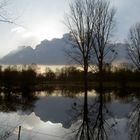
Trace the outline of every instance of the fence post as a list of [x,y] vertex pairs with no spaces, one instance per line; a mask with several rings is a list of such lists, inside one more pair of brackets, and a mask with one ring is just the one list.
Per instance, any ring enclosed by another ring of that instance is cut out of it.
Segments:
[[19,126],[18,138],[18,140],[20,140],[20,138],[21,126]]

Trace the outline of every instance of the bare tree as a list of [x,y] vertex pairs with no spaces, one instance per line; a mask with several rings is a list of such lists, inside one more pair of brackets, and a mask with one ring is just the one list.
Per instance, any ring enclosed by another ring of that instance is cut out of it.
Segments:
[[0,0],[0,22],[9,23],[14,24],[14,20],[10,19],[8,16],[8,14],[6,8],[8,4],[8,1],[10,0]]
[[[113,45],[109,45],[110,41],[110,39],[115,24],[114,20],[115,10],[114,8],[110,8],[110,3],[105,0],[76,0],[71,4],[70,5],[70,14],[66,15],[65,25],[67,26],[70,31],[70,33],[73,45],[73,50],[72,48],[69,52],[68,50],[68,55],[77,62],[83,66],[85,72],[86,70],[87,72],[92,56],[98,67],[101,72],[102,71],[103,65],[105,62],[105,57],[111,52],[115,52],[114,48],[113,50]],[[92,55],[91,52],[92,48],[94,53]]]
[[76,138],[81,140],[84,139],[90,140],[90,135],[91,137],[90,130],[88,114],[88,98],[87,100],[88,94],[88,71],[90,62],[92,45],[92,40],[93,34],[94,24],[96,20],[95,14],[96,0],[75,0],[74,2],[70,4],[70,13],[65,15],[65,24],[68,28],[70,32],[70,35],[72,46],[67,52],[68,56],[70,56],[72,59],[83,67],[84,75],[83,74],[84,80],[84,87],[85,91],[84,96],[84,104],[83,108],[84,110],[83,117],[83,121],[80,127]]
[[[13,19],[12,21],[7,15],[6,7],[8,4],[8,0],[0,0],[0,22],[8,23],[13,24],[15,24]],[[0,127],[3,129],[0,129],[0,138],[1,140],[5,140],[8,139],[12,134],[13,136],[13,133],[15,129],[16,128],[4,128],[4,126]]]
[[132,112],[130,116],[130,123],[129,121],[130,125],[129,123],[130,130],[131,140],[139,140],[140,138],[140,102],[138,102],[136,106]]
[[[106,127],[106,121],[104,118],[104,112],[103,112],[105,104],[104,105],[103,98],[103,71],[104,67],[107,62],[111,63],[114,58],[115,58],[117,54],[114,49],[114,45],[112,45],[110,44],[111,38],[115,23],[114,18],[116,10],[114,8],[110,8],[110,4],[108,1],[104,0],[99,0],[97,1],[96,10],[96,20],[93,32],[93,46],[92,44],[93,51],[93,55],[92,55],[94,63],[97,65],[99,72],[99,109],[98,114],[95,118],[95,120],[93,124],[93,129],[94,139],[101,140],[103,140],[108,139]],[[110,60],[107,61],[107,59],[108,55],[112,55],[112,59],[111,57]],[[110,126],[107,127],[110,128]]]
[[[112,46],[109,46],[109,42],[111,33],[114,25],[114,19],[115,11],[114,9],[110,9],[109,4],[107,1],[101,0],[75,0],[74,2],[70,4],[70,14],[66,14],[65,19],[65,24],[68,28],[70,32],[70,37],[72,45],[72,49],[71,47],[67,52],[67,53],[74,61],[79,63],[83,68],[84,72],[84,85],[85,89],[83,113],[83,119],[76,138],[81,140],[85,139],[89,140],[94,138],[94,132],[97,128],[98,127],[103,128],[103,129],[99,129],[98,128],[99,132],[98,136],[102,136],[105,135],[100,133],[101,132],[105,133],[102,131],[104,128],[104,123],[100,121],[100,117],[96,118],[101,122],[100,125],[98,125],[94,124],[94,128],[91,128],[90,124],[90,120],[88,116],[89,112],[88,107],[88,98],[87,100],[88,94],[87,95],[88,85],[88,71],[91,61],[92,57],[96,62],[98,66],[100,73],[102,73],[104,60],[108,53],[112,51],[113,53]],[[102,110],[103,102],[102,95],[100,96],[100,110],[102,116]],[[101,92],[101,93],[102,94],[102,82],[100,82]],[[100,80],[102,77],[102,75],[100,75]],[[97,138],[100,139],[100,137]]]
[[[140,72],[140,23],[136,23],[135,25],[130,28],[128,38],[128,45],[127,52],[128,50],[128,55],[130,59],[133,63],[139,72]],[[132,139],[139,140],[140,138],[140,101],[138,101],[138,103],[132,113],[130,119],[131,136],[131,139],[134,140]]]
[[129,57],[138,70],[140,71],[140,23],[138,23],[136,24],[130,28],[128,40],[128,45],[129,43],[128,48],[128,53]]
[[76,62],[82,66],[85,71],[89,70],[88,69],[89,64],[90,60],[90,53],[92,46],[92,31],[94,27],[94,23],[96,19],[95,16],[94,12],[96,4],[95,3],[96,0],[75,0],[74,2],[70,4],[70,14],[66,14],[64,24],[66,25],[70,32],[70,37],[72,45],[72,49],[71,47],[67,52],[68,55]]
[[113,53],[113,57],[111,59],[110,57],[110,62],[112,61],[117,54],[114,49],[114,46],[109,44],[110,42],[110,38],[112,34],[112,32],[114,28],[115,23],[114,18],[116,10],[114,8],[110,8],[110,3],[108,1],[104,0],[98,0],[96,8],[96,22],[94,27],[94,31],[93,36],[94,34],[93,43],[93,60],[97,65],[100,73],[101,72],[102,72],[105,62],[106,64],[106,59],[108,55],[108,54]]

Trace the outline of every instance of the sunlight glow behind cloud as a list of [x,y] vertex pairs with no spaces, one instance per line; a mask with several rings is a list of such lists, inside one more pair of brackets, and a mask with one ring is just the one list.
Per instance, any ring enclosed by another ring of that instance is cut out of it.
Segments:
[[25,29],[22,27],[15,27],[17,28],[13,28],[12,27],[11,32],[21,33],[25,32]]
[[[62,22],[62,21],[64,17],[64,13],[67,12],[69,7],[68,3],[73,0],[63,0],[59,1],[53,0],[35,0],[21,0],[15,0],[11,2],[13,6],[9,5],[8,13],[9,12],[15,13],[11,15],[17,17],[16,13],[22,13],[20,19],[18,19],[18,23],[26,27],[24,28],[19,26],[6,24],[0,24],[0,32],[1,30],[0,39],[0,43],[1,47],[0,56],[1,56],[18,47],[18,46],[27,45],[31,45],[33,48],[37,44],[42,40],[47,39],[51,40],[53,38],[58,38],[62,37],[63,34],[67,32],[67,30],[65,26]],[[114,36],[116,40],[123,41],[126,37],[127,39],[127,34],[129,29],[131,25],[139,21],[140,23],[140,15],[139,17],[140,10],[139,6],[140,4],[140,0],[111,0],[112,5],[117,8],[116,19],[116,25],[117,25]]]
[[43,25],[38,25],[37,27],[33,27],[31,32],[30,30],[29,32],[29,30],[22,27],[18,27],[14,28],[11,29],[11,33],[15,34],[19,36],[19,35],[24,38],[28,38],[34,36],[35,36],[41,41],[45,39],[52,40],[50,39],[62,37],[62,33],[60,31],[59,32],[55,26],[48,26],[41,24]]
[[17,28],[12,28],[11,31],[13,34],[20,35],[25,38],[26,38],[36,35],[34,33],[29,31],[22,27],[15,27]]

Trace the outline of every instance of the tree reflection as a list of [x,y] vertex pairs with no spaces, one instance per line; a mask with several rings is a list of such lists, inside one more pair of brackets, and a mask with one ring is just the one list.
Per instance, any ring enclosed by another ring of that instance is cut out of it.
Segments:
[[132,112],[132,114],[130,116],[130,132],[131,140],[139,140],[140,138],[140,102],[139,100],[136,106]]
[[[112,117],[106,105],[107,99],[111,100],[111,95],[109,94],[104,94],[103,82],[99,80],[99,84],[98,93],[96,97],[94,97],[94,99],[92,103],[89,103],[89,100],[88,103],[88,104],[84,101],[82,106],[82,102],[81,104],[74,103],[72,107],[73,111],[73,115],[75,112],[74,118],[73,116],[72,121],[76,121],[81,120],[78,124],[78,128],[77,128],[73,131],[75,135],[74,134],[74,139],[79,140],[107,140],[108,138],[108,134],[115,125],[117,123],[114,119],[113,122],[108,122],[107,119]],[[85,92],[87,92],[86,90]],[[89,110],[86,110],[87,109]]]
[[7,96],[5,93],[1,93],[0,96],[0,111],[5,112],[11,112],[16,111],[20,109],[24,111],[29,110],[33,110],[35,101],[38,99],[36,95],[35,97],[35,94],[31,92],[26,92],[26,97],[25,94],[21,93],[13,93],[9,95],[11,96]]
[[140,138],[140,96],[139,95],[140,91],[137,91],[135,94],[137,98],[136,104],[134,104],[134,108],[131,114],[130,115],[130,119],[129,123],[130,133],[131,140],[139,140]]
[[[129,101],[130,103],[134,100],[134,96],[136,97],[138,102],[133,111],[130,118],[131,138],[135,140],[139,140],[140,138],[140,103],[138,103],[140,98],[139,90],[131,89],[127,89],[125,87],[121,86],[117,89],[106,89],[103,84],[102,80],[100,80],[98,85],[100,86],[96,89],[96,96],[88,97],[85,102],[85,98],[81,102],[81,99],[83,99],[83,96],[86,92],[89,96],[89,92],[88,88],[72,87],[62,86],[62,84],[59,88],[58,86],[54,87],[53,86],[47,87],[48,89],[46,91],[45,95],[49,96],[55,94],[53,93],[58,93],[54,95],[59,96],[61,96],[60,95],[73,98],[78,96],[79,102],[74,102],[73,106],[72,107],[73,112],[71,112],[72,118],[70,123],[75,124],[75,128],[73,132],[74,133],[72,139],[81,140],[108,140],[111,133],[113,129],[117,122],[114,120],[110,111],[108,108],[107,103],[110,102],[115,99],[124,101],[128,103]],[[17,93],[13,92],[10,93],[10,96],[6,96],[9,94],[1,93],[0,96],[0,111],[7,112],[11,112],[19,110],[28,111],[30,111],[29,112],[34,110],[34,105],[37,99],[38,99],[35,93],[30,90],[24,88],[24,90]],[[54,103],[53,101],[50,107],[52,107]],[[81,93],[85,93],[82,96],[81,97]],[[58,101],[56,101],[55,105],[57,105]],[[57,118],[57,113],[56,116]]]
[[[99,84],[99,92],[98,99],[95,105],[96,107],[96,109],[93,105],[93,109],[90,110],[94,110],[91,113],[92,117],[92,121],[93,131],[94,138],[92,139],[99,140],[106,140],[110,139],[108,137],[110,131],[112,131],[112,128],[115,126],[116,122],[117,121],[113,120],[113,124],[106,119],[111,118],[113,119],[111,113],[108,109],[106,105],[106,102],[108,98],[110,102],[110,94],[105,94],[104,92],[103,83],[102,79],[100,79]],[[107,97],[109,96],[109,98]]]

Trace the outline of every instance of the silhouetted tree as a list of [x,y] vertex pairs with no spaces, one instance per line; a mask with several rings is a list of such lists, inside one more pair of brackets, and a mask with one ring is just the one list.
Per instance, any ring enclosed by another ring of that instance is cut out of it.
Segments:
[[96,0],[75,0],[74,2],[70,4],[70,13],[65,15],[65,24],[68,28],[70,32],[70,37],[72,45],[72,48],[68,49],[67,54],[76,62],[82,66],[84,71],[83,75],[84,79],[84,86],[85,90],[84,97],[84,108],[83,121],[78,133],[79,133],[77,139],[91,140],[90,139],[90,129],[88,115],[88,101],[87,97],[88,97],[87,93],[88,87],[88,71],[90,62],[92,45],[92,41],[94,25],[96,20],[95,11],[96,4]]
[[10,96],[12,91],[15,89],[18,84],[18,79],[19,81],[18,77],[19,78],[18,74],[19,74],[17,70],[13,67],[10,67],[10,66],[6,68],[2,73],[2,84],[5,90],[5,91],[8,96],[6,97],[9,97]]
[[[4,80],[3,79],[3,75],[1,78],[1,74],[0,76],[1,80],[0,78],[0,83],[2,78],[3,81],[5,81],[3,83],[7,91],[5,92],[8,92],[8,96],[10,97],[10,94],[13,84],[15,84],[14,78],[16,78],[15,75],[16,71],[12,70],[11,72],[10,68],[10,67],[6,69],[4,73],[5,78],[4,79]],[[8,17],[7,14],[8,16],[6,9],[7,4],[8,6],[8,0],[0,0],[0,22],[8,23],[13,24],[15,24],[15,18],[14,20]],[[2,127],[0,128],[2,128],[2,132],[0,129],[0,139],[3,140],[9,139],[9,138],[13,133],[15,129],[16,128],[10,128],[10,129]],[[13,79],[10,79],[11,78]]]
[[33,91],[34,91],[36,83],[36,79],[37,75],[35,71],[33,70],[35,69],[30,68],[26,70],[23,69],[20,73],[20,88],[22,92],[23,96],[30,96],[29,93]]
[[[93,32],[93,46],[92,44],[93,52],[93,60],[97,65],[99,72],[99,99],[98,103],[97,116],[96,116],[94,121],[93,122],[93,133],[94,139],[100,140],[104,140],[108,139],[106,127],[106,121],[104,117],[104,106],[105,106],[103,98],[103,74],[106,62],[107,63],[111,63],[117,54],[114,49],[114,46],[109,44],[110,42],[110,38],[113,30],[114,24],[114,20],[115,10],[114,8],[110,8],[110,3],[107,1],[102,0],[98,0],[96,7],[96,20]],[[111,59],[110,57],[108,61],[107,59],[107,55],[113,52],[112,57]]]
[[140,103],[138,103],[132,112],[132,114],[130,116],[130,129],[131,131],[130,130],[131,140],[139,140],[140,138]]
[[129,43],[128,48],[128,53],[129,57],[138,70],[140,71],[140,23],[138,23],[136,24],[130,28],[128,40],[128,45]]
[[51,69],[47,67],[45,71],[45,77],[47,82],[50,81],[54,81],[56,79],[56,75],[55,74]]
[[83,72],[76,68],[77,67],[71,66],[69,67],[65,67],[61,68],[59,72],[56,74],[58,75],[57,78],[58,80],[73,81],[79,81],[80,79],[80,82],[83,78]]
[[[129,57],[133,63],[136,67],[139,72],[140,72],[140,23],[138,23],[136,24],[130,28],[128,42],[129,46],[128,44],[128,53]],[[139,140],[140,138],[140,100],[138,104],[135,108],[132,114],[130,119],[131,121],[131,130],[132,128],[131,132],[132,134],[131,136],[132,140],[134,139],[135,140]]]
[[[110,8],[110,3],[107,1],[102,0],[98,0],[97,4],[96,5],[96,20],[93,32],[93,46],[92,44],[93,51],[93,55],[92,55],[94,63],[97,64],[99,71],[102,72],[105,64],[108,63],[108,64],[112,62],[112,61],[115,57],[117,54],[114,48],[114,45],[111,45],[110,42],[112,40],[110,40],[114,27],[115,23],[114,18],[115,14],[115,10],[114,8]],[[108,58],[108,54],[110,54],[111,58]],[[111,54],[112,52],[112,56]]]
[[[79,63],[83,67],[84,73],[84,85],[85,89],[84,102],[84,110],[82,124],[79,129],[76,139],[78,139],[83,140],[81,139],[88,140],[93,139],[94,135],[95,134],[92,134],[91,128],[89,123],[90,121],[88,115],[88,101],[87,97],[88,83],[88,73],[89,65],[91,62],[91,58],[93,58],[94,62],[97,61],[98,69],[99,67],[100,77],[100,86],[102,89],[102,75],[104,59],[106,55],[110,52],[116,52],[110,48],[112,48],[113,47],[108,45],[112,29],[114,25],[114,19],[115,11],[114,9],[110,9],[109,4],[107,1],[99,0],[75,0],[74,2],[70,4],[70,14],[66,14],[66,21],[65,23],[68,28],[70,31],[70,37],[72,45],[72,46],[71,50],[68,50],[67,53],[72,59]],[[103,105],[102,102],[102,94],[100,97],[101,106]],[[102,136],[102,133],[98,134]],[[102,126],[104,125],[102,122]],[[100,111],[102,112],[101,108]],[[103,131],[98,131],[101,132]]]

